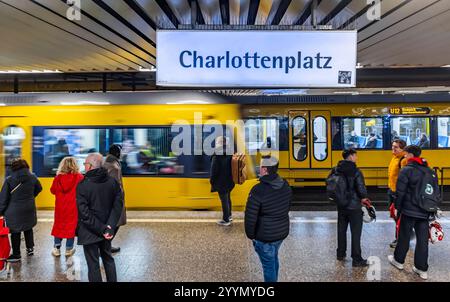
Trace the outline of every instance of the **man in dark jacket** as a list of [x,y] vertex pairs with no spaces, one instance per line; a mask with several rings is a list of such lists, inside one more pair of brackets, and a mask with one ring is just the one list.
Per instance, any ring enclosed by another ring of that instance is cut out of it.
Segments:
[[357,157],[357,151],[353,149],[348,149],[343,151],[342,155],[344,160],[340,161],[335,169],[340,173],[344,175],[347,181],[347,186],[346,191],[349,199],[347,205],[342,208],[338,208],[338,222],[337,226],[338,234],[337,260],[341,261],[345,260],[347,245],[347,230],[349,223],[351,231],[352,265],[354,267],[363,267],[368,266],[367,260],[362,258],[361,245],[361,238],[363,222],[362,202],[368,202],[366,189],[363,175],[356,165]]
[[278,251],[283,241],[289,234],[289,213],[292,197],[292,191],[288,183],[277,174],[278,166],[278,161],[270,156],[264,156],[261,162],[259,184],[255,185],[250,192],[246,206],[245,215],[245,231],[248,238],[252,240],[255,250],[261,261],[264,273],[264,282],[276,282],[278,279],[279,263],[278,258]]
[[[389,262],[401,271],[409,248],[412,230],[414,229],[416,234],[416,242],[413,271],[423,279],[427,279],[428,261],[429,219],[430,214],[417,206],[417,201],[420,197],[418,190],[420,190],[421,180],[424,174],[420,169],[424,168],[429,169],[426,160],[420,157],[421,151],[419,146],[409,145],[404,150],[409,163],[400,171],[397,183],[397,198],[395,202],[395,207],[397,211],[397,216],[400,220],[398,238],[398,242],[393,255],[388,256]],[[440,191],[436,180],[432,189],[436,192]]]
[[111,241],[114,235],[114,230],[118,222],[122,212],[123,203],[121,186],[115,179],[109,176],[106,169],[102,167],[103,161],[103,156],[98,153],[93,153],[88,155],[84,163],[86,172],[85,177],[79,184],[77,188],[78,224],[78,244],[83,246],[88,268],[88,277],[90,282],[102,282],[99,261],[99,257],[101,257],[105,269],[106,277],[108,282],[117,282],[115,263],[111,253]]
[[[122,199],[124,203],[124,190],[123,186],[121,165],[120,161],[121,155],[121,149],[122,149],[121,145],[113,144],[109,149],[109,153],[106,157],[103,166],[108,171],[108,175],[114,178],[119,184],[123,194]],[[126,224],[126,211],[125,204],[123,204],[123,208],[122,213],[117,226],[115,228],[114,232],[114,236],[116,236],[118,231],[120,227]],[[120,247],[112,247],[111,249],[112,253],[116,253],[120,251]]]
[[21,260],[20,246],[21,244],[21,233],[24,233],[27,255],[31,257],[34,253],[34,241],[33,228],[37,223],[37,218],[35,201],[35,197],[42,191],[42,187],[35,175],[30,172],[28,163],[22,159],[14,159],[11,165],[12,174],[6,178],[0,196],[0,217],[4,215],[7,225],[10,229],[11,237],[12,253],[8,259],[9,262],[16,262]]
[[227,137],[220,136],[216,138],[215,145],[215,153],[212,157],[210,178],[211,192],[218,192],[222,204],[223,216],[222,220],[216,222],[220,225],[225,226],[231,225],[232,217],[231,209],[232,209],[230,194],[235,185],[233,181],[231,167],[232,155],[226,155],[228,141]]

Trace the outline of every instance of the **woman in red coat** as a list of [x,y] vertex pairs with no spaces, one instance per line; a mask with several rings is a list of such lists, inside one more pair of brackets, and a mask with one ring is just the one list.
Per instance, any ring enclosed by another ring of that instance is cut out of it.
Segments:
[[74,157],[65,157],[61,162],[58,168],[57,175],[54,179],[51,188],[51,193],[55,195],[56,199],[55,206],[54,225],[51,233],[54,238],[54,248],[52,252],[52,256],[59,257],[61,254],[60,250],[63,237],[66,238],[66,257],[70,257],[75,253],[74,240],[78,219],[78,213],[76,201],[76,190],[78,183],[84,178],[79,172],[79,168]]

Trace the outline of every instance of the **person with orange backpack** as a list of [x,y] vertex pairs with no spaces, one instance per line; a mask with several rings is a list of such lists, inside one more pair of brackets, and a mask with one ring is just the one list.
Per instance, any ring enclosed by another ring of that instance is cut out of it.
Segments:
[[221,220],[217,222],[218,225],[225,226],[231,225],[232,219],[232,206],[230,194],[235,185],[232,175],[232,155],[226,154],[228,142],[227,138],[223,136],[218,136],[215,141],[215,148],[214,153],[211,159],[211,172],[210,176],[211,192],[218,192],[222,205],[223,216]]

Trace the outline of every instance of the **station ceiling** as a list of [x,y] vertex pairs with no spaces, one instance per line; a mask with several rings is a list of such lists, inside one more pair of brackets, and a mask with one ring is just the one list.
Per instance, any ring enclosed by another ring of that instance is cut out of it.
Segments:
[[[70,20],[65,16],[69,7],[66,0],[0,0],[0,71],[17,70],[58,70],[63,72],[120,71],[136,71],[142,69],[152,69],[156,64],[156,30],[160,28],[169,29],[184,28],[195,23],[197,27],[212,25],[217,27],[231,25],[311,25],[312,0],[196,0],[98,0],[81,0],[81,20]],[[327,26],[337,29],[358,29],[358,63],[365,67],[394,67],[417,66],[439,67],[450,64],[450,0],[381,0],[381,19],[372,21],[367,18],[367,11],[374,7],[365,0],[316,0],[318,4],[313,12],[317,25]],[[193,11],[197,19],[192,22]]]

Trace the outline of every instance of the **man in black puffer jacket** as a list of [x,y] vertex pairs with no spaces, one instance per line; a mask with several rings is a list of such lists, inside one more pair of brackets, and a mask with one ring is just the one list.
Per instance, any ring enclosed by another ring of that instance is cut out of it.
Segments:
[[342,261],[346,258],[347,240],[347,229],[349,224],[351,229],[352,263],[353,267],[361,267],[368,266],[367,260],[362,258],[361,245],[361,238],[363,222],[362,202],[368,201],[366,188],[363,175],[356,165],[357,157],[357,151],[353,149],[343,150],[342,156],[345,159],[340,161],[335,169],[346,177],[347,183],[347,192],[349,200],[347,205],[343,208],[338,208],[338,237],[337,260]]
[[[428,164],[426,160],[420,157],[421,153],[421,148],[417,146],[411,145],[404,149],[408,163],[400,172],[397,182],[397,192],[398,196],[395,202],[395,207],[397,211],[397,216],[400,221],[397,246],[393,255],[388,256],[389,262],[401,271],[409,248],[412,230],[414,229],[416,234],[416,246],[415,250],[413,271],[423,279],[427,279],[428,261],[429,220],[430,214],[416,205],[417,201],[420,197],[419,192],[421,185],[421,180],[424,174],[420,169],[424,167],[428,169]],[[437,178],[430,191],[439,192]]]
[[288,183],[277,174],[278,166],[278,161],[270,156],[264,156],[261,162],[260,169],[260,183],[254,186],[249,195],[245,212],[245,231],[248,238],[252,240],[255,249],[261,261],[263,268],[265,282],[276,282],[278,278],[279,265],[278,258],[278,251],[282,241],[289,235],[289,213],[292,197],[292,191]]
[[78,226],[77,233],[79,245],[83,245],[85,257],[88,267],[88,278],[90,282],[102,282],[99,260],[101,256],[108,283],[117,281],[116,270],[115,263],[111,253],[111,241],[114,236],[114,232],[122,213],[123,203],[123,194],[119,183],[113,178],[109,176],[107,170],[102,167],[103,161],[103,156],[98,153],[92,153],[87,156],[84,164],[86,172],[85,177],[78,185],[76,192],[76,198],[78,210]]

